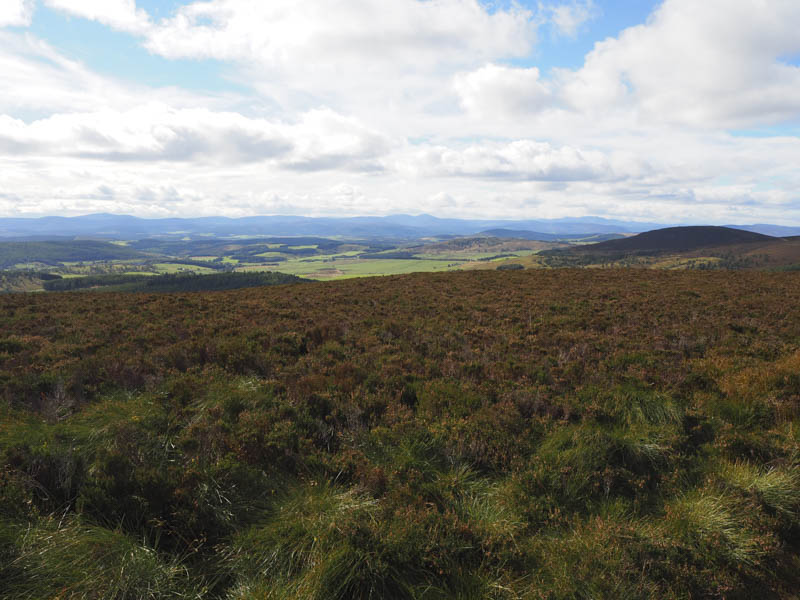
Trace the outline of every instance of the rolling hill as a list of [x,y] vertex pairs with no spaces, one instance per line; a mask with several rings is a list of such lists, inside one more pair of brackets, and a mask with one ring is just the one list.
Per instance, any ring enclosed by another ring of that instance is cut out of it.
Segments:
[[622,239],[610,240],[587,246],[576,248],[575,252],[618,254],[645,254],[669,252],[683,252],[706,248],[771,242],[775,242],[778,238],[744,230],[715,226],[685,226],[653,230]]
[[659,229],[620,239],[545,251],[540,254],[541,260],[536,266],[558,267],[613,266],[665,269],[733,269],[800,270],[800,236],[788,237],[775,237],[739,229],[710,226],[690,226]]
[[127,259],[143,257],[142,253],[128,247],[106,242],[87,240],[54,241],[0,242],[0,268],[8,268],[20,263],[32,263],[53,264],[68,262]]
[[114,292],[142,292],[155,293],[200,292],[240,289],[244,288],[305,282],[310,281],[296,276],[275,272],[255,272],[241,273],[229,272],[198,275],[191,272],[166,274],[155,276],[141,274],[117,275],[103,275],[58,279],[45,281],[43,286],[46,291],[70,291],[86,289]]

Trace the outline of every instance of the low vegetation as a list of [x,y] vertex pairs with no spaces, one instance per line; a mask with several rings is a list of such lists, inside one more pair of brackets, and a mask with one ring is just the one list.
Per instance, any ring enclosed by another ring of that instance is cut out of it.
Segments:
[[44,282],[44,289],[48,291],[69,291],[85,289],[93,289],[99,291],[147,292],[186,292],[227,290],[270,285],[297,283],[306,281],[296,276],[281,273],[265,272],[256,272],[242,273],[230,272],[199,275],[190,272],[154,276],[133,274],[121,275],[101,275],[81,277],[52,279]]
[[0,598],[392,599],[793,598],[800,583],[800,323],[800,275],[791,273],[568,269],[485,271],[398,276],[192,294],[96,293],[7,294],[0,297]]

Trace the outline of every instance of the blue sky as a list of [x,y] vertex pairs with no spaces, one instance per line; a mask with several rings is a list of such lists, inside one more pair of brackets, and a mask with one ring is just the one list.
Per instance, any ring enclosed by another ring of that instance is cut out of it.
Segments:
[[[242,86],[226,75],[226,64],[220,61],[191,59],[167,60],[146,50],[135,36],[117,31],[97,22],[73,16],[41,4],[34,14],[29,31],[47,41],[66,55],[80,60],[97,72],[154,86],[177,85],[193,89],[242,91]],[[616,36],[624,29],[644,22],[658,3],[645,0],[618,0],[611,2],[596,2],[592,17],[580,26],[577,35],[564,35],[551,25],[545,26],[534,51],[528,56],[507,60],[508,64],[524,67],[535,66],[547,73],[554,67],[567,68],[579,68],[596,41]],[[137,0],[136,5],[157,19],[172,17],[186,2],[159,0]],[[518,5],[536,12],[540,2],[518,2]],[[496,10],[498,3],[483,3],[487,8]]]
[[800,224],[800,35],[800,3],[790,0],[541,1],[415,0],[208,0],[185,2],[149,0],[3,0],[0,10],[0,176],[0,215],[22,215],[118,212],[147,216],[281,214],[331,215],[429,213],[442,216],[531,218],[592,215],[663,222]]
[[[28,31],[47,41],[66,56],[80,61],[96,72],[150,86],[176,86],[200,90],[220,90],[237,88],[231,80],[225,77],[226,65],[220,61],[210,60],[169,60],[149,52],[142,46],[138,38],[130,34],[114,30],[98,22],[72,16],[46,6],[38,6]],[[181,4],[177,2],[160,2],[153,1],[136,3],[154,16],[170,16]]]

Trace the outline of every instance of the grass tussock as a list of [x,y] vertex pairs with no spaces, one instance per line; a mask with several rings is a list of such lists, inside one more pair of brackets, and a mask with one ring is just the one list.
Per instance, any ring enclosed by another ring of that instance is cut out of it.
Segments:
[[161,555],[153,548],[135,541],[121,532],[82,523],[78,519],[68,518],[61,520],[51,518],[42,520],[23,529],[3,523],[3,539],[6,555],[1,596],[8,599],[29,598],[65,598],[77,600],[103,599],[124,600],[153,600],[163,598],[187,599],[203,597],[202,581],[193,580],[179,560]]
[[760,467],[744,461],[734,463],[728,462],[722,464],[720,476],[727,483],[735,488],[754,495],[766,507],[795,524],[800,524],[800,471],[797,464],[789,464],[786,468],[770,467]]
[[674,535],[686,541],[690,544],[709,553],[711,558],[734,565],[755,566],[769,551],[769,543],[748,528],[748,522],[741,513],[745,507],[736,507],[736,503],[726,496],[705,491],[691,492],[676,500],[668,506],[668,523]]

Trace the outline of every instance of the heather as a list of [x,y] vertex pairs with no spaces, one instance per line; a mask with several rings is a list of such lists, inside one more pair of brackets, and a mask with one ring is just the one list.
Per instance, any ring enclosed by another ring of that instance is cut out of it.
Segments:
[[798,585],[800,525],[800,278],[796,273],[659,271],[622,269],[563,269],[434,273],[181,294],[78,292],[0,295],[0,598],[510,598],[791,598]]

